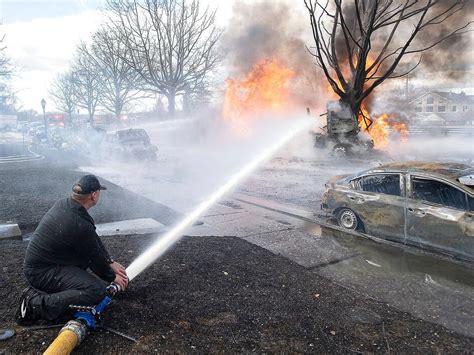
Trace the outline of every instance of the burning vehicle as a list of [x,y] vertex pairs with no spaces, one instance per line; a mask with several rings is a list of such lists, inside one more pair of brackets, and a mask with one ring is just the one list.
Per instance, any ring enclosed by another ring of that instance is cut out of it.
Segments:
[[359,133],[360,129],[357,118],[353,113],[349,105],[343,102],[330,101],[327,105],[327,125],[323,128],[327,131],[324,133],[314,133],[314,146],[320,148],[330,148],[334,155],[339,156],[351,155],[355,153],[371,151],[374,147],[374,142],[371,138]]
[[152,144],[151,145],[150,139],[147,133],[144,129],[137,129],[129,128],[131,129],[120,130],[113,133],[106,134],[101,145],[103,153],[109,156],[111,155],[119,159],[128,159],[130,158],[142,160],[156,160],[158,148]]
[[326,183],[327,190],[323,193],[321,208],[336,218],[339,226],[389,240],[447,255],[474,263],[474,168],[468,165],[456,163],[414,162],[389,164],[355,174],[335,176]]

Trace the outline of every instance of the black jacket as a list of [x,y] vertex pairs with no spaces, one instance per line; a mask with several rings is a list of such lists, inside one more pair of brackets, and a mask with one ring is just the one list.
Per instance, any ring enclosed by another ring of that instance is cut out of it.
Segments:
[[94,221],[87,211],[80,203],[69,197],[58,201],[54,205],[43,217],[35,231],[26,251],[25,262],[25,269],[57,265],[74,265],[85,269],[89,267],[96,275],[109,282],[114,281],[115,275],[109,265],[111,259],[95,230]]

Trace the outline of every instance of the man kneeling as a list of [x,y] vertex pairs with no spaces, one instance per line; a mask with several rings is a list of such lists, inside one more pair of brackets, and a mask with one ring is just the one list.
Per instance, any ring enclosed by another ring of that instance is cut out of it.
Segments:
[[[94,175],[84,175],[73,187],[73,192],[71,196],[57,201],[54,205],[43,217],[35,231],[27,249],[24,264],[24,273],[30,286],[24,290],[16,317],[17,323],[23,326],[39,319],[54,320],[67,312],[71,305],[90,306],[98,304],[106,294],[106,286],[113,281],[123,290],[128,286],[128,280],[125,269],[122,265],[112,260],[96,232],[94,221],[87,211],[99,201],[100,191],[106,189]],[[88,268],[93,271],[94,275],[88,272]]]

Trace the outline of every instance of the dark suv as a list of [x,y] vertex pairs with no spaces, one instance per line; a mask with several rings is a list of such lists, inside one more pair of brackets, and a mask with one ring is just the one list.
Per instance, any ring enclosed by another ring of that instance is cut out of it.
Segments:
[[118,158],[146,160],[157,160],[157,147],[150,142],[150,139],[147,133],[144,129],[139,129],[129,128],[131,129],[120,130],[113,133],[107,134],[104,138],[102,145],[105,154],[110,154]]

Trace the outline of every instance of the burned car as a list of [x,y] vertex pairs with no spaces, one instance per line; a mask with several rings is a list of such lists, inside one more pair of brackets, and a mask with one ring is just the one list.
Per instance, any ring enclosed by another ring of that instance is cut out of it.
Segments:
[[157,160],[157,147],[150,143],[150,139],[146,131],[143,129],[129,128],[131,129],[120,130],[113,133],[106,134],[101,145],[102,149],[102,153],[106,154],[106,156],[111,156],[118,159],[124,159],[153,160]]
[[326,185],[327,189],[323,194],[321,208],[336,218],[339,225],[346,229],[359,231],[370,235],[440,253],[474,263],[474,168],[468,165],[456,163],[413,162],[389,164],[353,175],[342,175],[333,177]]

